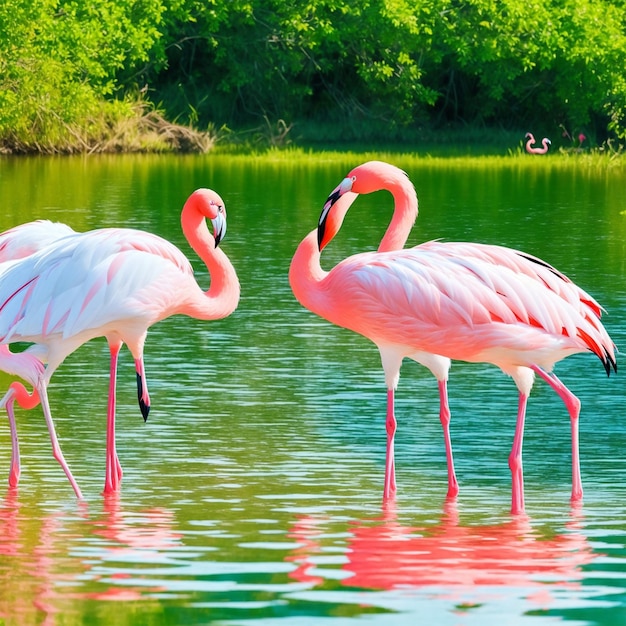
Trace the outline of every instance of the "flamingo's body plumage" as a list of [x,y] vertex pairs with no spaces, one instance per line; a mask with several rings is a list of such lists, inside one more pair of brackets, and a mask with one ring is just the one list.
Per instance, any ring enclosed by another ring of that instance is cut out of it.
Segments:
[[[402,250],[417,214],[417,198],[413,186],[403,171],[383,162],[370,162],[355,168],[330,196],[321,215],[318,229],[309,234],[295,251],[289,278],[296,297],[304,306],[329,321],[368,337],[379,347],[388,389],[387,431],[388,435],[384,498],[393,497],[395,490],[393,440],[396,424],[392,403],[402,360],[405,356],[423,363],[446,363],[445,359],[492,363],[514,378],[520,397],[516,434],[510,460],[513,479],[512,508],[515,513],[524,510],[521,452],[526,401],[537,373],[557,391],[569,409],[572,425],[573,475],[572,498],[583,497],[579,466],[577,429],[579,402],[551,371],[556,362],[575,353],[591,351],[601,359],[608,373],[615,364],[614,346],[600,320],[601,308],[595,300],[556,269],[536,257],[504,247],[481,244],[430,242]],[[387,188],[395,199],[394,215],[377,252],[357,254],[346,259],[326,273],[320,266],[321,251],[339,230],[348,209],[359,193],[366,193]]]
[[[20,472],[19,444],[14,413],[14,402],[23,408],[33,408],[39,404],[39,397],[36,387],[38,378],[42,375],[42,369],[47,361],[47,348],[44,344],[37,346],[33,345],[23,352],[16,355],[10,351],[7,344],[0,346],[0,369],[20,377],[33,385],[33,393],[29,394],[20,382],[11,383],[8,393],[0,400],[0,407],[4,406],[7,411],[11,431],[12,449],[12,458],[9,476],[9,486],[16,487],[19,482]],[[41,219],[16,226],[0,234],[0,263],[16,261],[41,250],[67,236],[77,234],[70,226],[62,223]],[[139,359],[135,364],[137,375],[138,397],[139,405],[145,421],[149,415],[150,405],[147,383],[144,371],[143,361]],[[118,475],[121,480],[122,470],[117,455],[113,452],[107,451],[107,457],[114,456]],[[51,432],[53,448],[57,449],[54,456],[62,457],[55,435]],[[110,347],[112,361],[117,359],[119,348],[116,344]],[[110,373],[115,374],[116,364],[111,362]],[[110,392],[116,388],[114,379],[110,384]]]

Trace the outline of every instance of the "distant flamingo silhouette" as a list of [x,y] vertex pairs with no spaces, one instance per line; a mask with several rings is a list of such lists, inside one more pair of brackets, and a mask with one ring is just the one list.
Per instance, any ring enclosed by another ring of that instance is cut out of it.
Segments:
[[[109,228],[71,235],[42,250],[20,260],[0,265],[0,344],[24,341],[44,346],[48,365],[34,385],[41,402],[54,445],[54,428],[47,398],[47,386],[54,372],[67,356],[84,343],[98,336],[105,336],[111,349],[110,389],[107,417],[107,448],[105,493],[117,491],[122,476],[115,448],[115,388],[117,357],[122,343],[127,344],[136,363],[143,363],[143,349],[148,327],[176,313],[205,320],[223,318],[236,309],[239,298],[239,284],[234,268],[224,253],[217,247],[226,230],[226,215],[223,201],[216,192],[200,188],[190,196],[183,207],[181,218],[183,231],[190,245],[205,263],[211,276],[211,286],[207,292],[202,291],[196,281],[190,264],[180,250],[164,239],[139,230]],[[81,493],[59,450],[55,454],[79,498]],[[215,230],[212,237],[204,219],[210,219]]]
[[[388,390],[387,427],[387,455],[383,498],[390,499],[395,493],[393,442],[396,427],[393,400],[403,358],[423,354],[464,361],[492,363],[514,379],[520,393],[515,436],[509,462],[512,475],[512,513],[524,511],[522,456],[523,430],[527,400],[536,373],[548,383],[562,399],[570,413],[572,436],[572,500],[582,499],[578,444],[578,420],[581,403],[551,371],[556,362],[572,354],[590,351],[599,357],[608,373],[616,367],[614,345],[600,321],[601,308],[596,301],[556,269],[540,259],[512,249],[490,245],[431,241],[409,249],[402,249],[418,213],[417,195],[406,173],[389,164],[373,160],[355,168],[330,195],[322,211],[318,225],[300,244],[293,258],[289,275],[293,293],[303,306],[331,322],[361,334],[375,342],[380,352]],[[347,211],[359,193],[369,193],[383,189],[390,191],[396,203],[393,216],[378,251],[349,256],[328,272],[321,269],[320,255],[339,230]]]
[[532,133],[528,132],[525,136],[526,142],[525,146],[526,150],[529,154],[547,154],[548,150],[551,143],[550,139],[546,138],[542,138],[542,148],[532,146],[535,144],[535,139]]

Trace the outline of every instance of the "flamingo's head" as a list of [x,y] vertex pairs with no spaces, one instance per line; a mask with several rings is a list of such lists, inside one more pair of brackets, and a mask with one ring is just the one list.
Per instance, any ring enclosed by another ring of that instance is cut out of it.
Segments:
[[320,252],[336,234],[340,228],[347,211],[358,195],[370,193],[383,189],[390,189],[406,186],[408,179],[406,172],[391,164],[380,161],[369,161],[354,168],[341,182],[328,197],[321,214],[318,224],[318,243]]
[[204,217],[210,221],[213,227],[213,236],[216,248],[224,237],[226,232],[226,212],[224,202],[218,194],[211,189],[201,188],[193,192],[187,201],[185,205],[190,207],[201,213]]

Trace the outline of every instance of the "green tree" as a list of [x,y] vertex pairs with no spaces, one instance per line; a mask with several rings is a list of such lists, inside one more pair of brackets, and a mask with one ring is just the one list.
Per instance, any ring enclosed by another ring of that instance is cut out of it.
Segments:
[[442,61],[439,73],[430,71],[429,78],[438,80],[433,87],[442,95],[437,105],[440,115],[472,122],[501,123],[510,120],[520,125],[550,120],[551,125],[562,124],[569,128],[595,125],[598,133],[607,128],[607,118],[612,129],[624,137],[626,122],[623,115],[624,85],[622,68],[626,62],[626,29],[624,8],[604,0],[571,0],[546,2],[534,0],[466,0],[447,3],[436,39]]
[[256,0],[206,3],[193,0],[186,4],[187,12],[172,13],[163,53],[167,60],[167,69],[152,78],[170,102],[183,103],[209,116],[228,115],[237,122],[263,117],[338,116],[361,115],[381,118],[391,122],[408,123],[419,108],[434,101],[435,93],[422,84],[420,64],[428,49],[435,17],[431,5],[424,5],[418,12],[407,0],[371,0],[357,4],[340,0],[295,0],[292,4],[278,0]]
[[114,98],[119,89],[118,72],[127,73],[148,60],[148,53],[160,34],[158,27],[163,9],[161,0],[94,0],[90,2],[79,0],[4,0],[0,5],[0,137],[5,145],[32,149],[72,143],[76,137],[99,125],[109,117],[115,117],[128,111],[128,103]]
[[593,125],[600,135],[609,128],[622,137],[626,131],[623,69],[626,59],[626,33],[623,2],[603,0],[371,0],[356,3],[345,0],[296,0],[289,4],[274,0],[246,0],[222,1],[180,0],[176,12],[170,12],[160,55],[167,69],[152,74],[151,82],[178,113],[186,107],[199,117],[243,125],[261,117],[328,120],[382,120],[387,128],[426,122],[516,125],[520,128],[532,123],[562,124],[569,128]]
[[263,120],[331,122],[356,134],[371,126],[383,137],[408,127],[469,124],[541,131],[561,125],[571,131],[586,129],[602,139],[610,133],[626,139],[626,13],[624,0],[366,0],[294,0],[290,3],[277,0],[5,0],[0,5],[0,145],[29,149],[56,147],[77,138],[89,147],[90,139],[132,114],[137,102],[149,100],[167,111],[170,119],[201,125],[253,127]]

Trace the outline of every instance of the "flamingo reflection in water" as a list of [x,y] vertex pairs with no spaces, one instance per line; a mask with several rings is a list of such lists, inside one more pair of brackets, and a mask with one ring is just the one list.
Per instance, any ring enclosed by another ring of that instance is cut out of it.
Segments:
[[104,539],[106,543],[98,561],[93,566],[91,570],[85,573],[84,579],[98,582],[103,586],[103,590],[86,592],[85,596],[91,599],[124,601],[144,598],[148,595],[165,591],[161,586],[135,586],[124,583],[126,576],[123,572],[111,573],[110,568],[106,566],[106,562],[159,563],[165,559],[160,553],[180,547],[182,535],[174,530],[175,520],[173,512],[163,507],[157,507],[135,511],[129,509],[125,510],[120,502],[119,491],[104,496],[102,517],[92,521],[95,535]]
[[[0,504],[0,588],[0,624],[39,624],[43,626],[54,626],[61,611],[56,601],[60,580],[66,581],[75,576],[61,573],[57,567],[58,563],[53,556],[55,549],[54,543],[63,537],[65,514],[58,510],[39,518],[26,506],[22,512],[16,489],[8,488]],[[81,563],[77,563],[77,571],[81,570]],[[36,544],[32,543],[32,537],[36,537]],[[5,556],[11,557],[6,559],[1,558]]]
[[[542,539],[527,516],[517,516],[500,524],[470,526],[460,524],[456,502],[449,500],[445,505],[441,521],[433,527],[402,526],[392,505],[386,508],[382,516],[378,519],[353,521],[348,528],[349,538],[343,554],[348,561],[341,568],[346,575],[340,579],[340,584],[347,587],[380,590],[426,589],[438,596],[461,602],[504,587],[526,590],[528,600],[542,606],[553,600],[552,591],[579,587],[582,576],[581,568],[602,555],[594,552],[584,533],[579,513],[574,510],[564,533]],[[288,558],[296,566],[289,576],[297,581],[317,586],[325,582],[316,563],[324,553],[323,544],[327,521],[303,515],[293,525],[289,536],[300,544]]]
[[[151,563],[163,563],[168,557],[163,555],[181,546],[182,534],[176,531],[176,519],[173,512],[164,507],[140,508],[124,508],[120,502],[118,493],[107,495],[103,498],[102,513],[90,513],[86,506],[81,507],[78,520],[74,520],[60,509],[39,517],[31,509],[23,510],[16,490],[9,488],[0,504],[0,624],[37,624],[52,626],[61,622],[60,618],[69,600],[149,600],[151,594],[160,593],[164,589],[157,583],[150,585],[134,585],[128,580],[129,575],[119,568],[120,563]],[[85,526],[92,526],[88,559],[77,544],[72,552],[67,552],[67,537],[82,533]],[[60,557],[64,567],[59,568]]]

